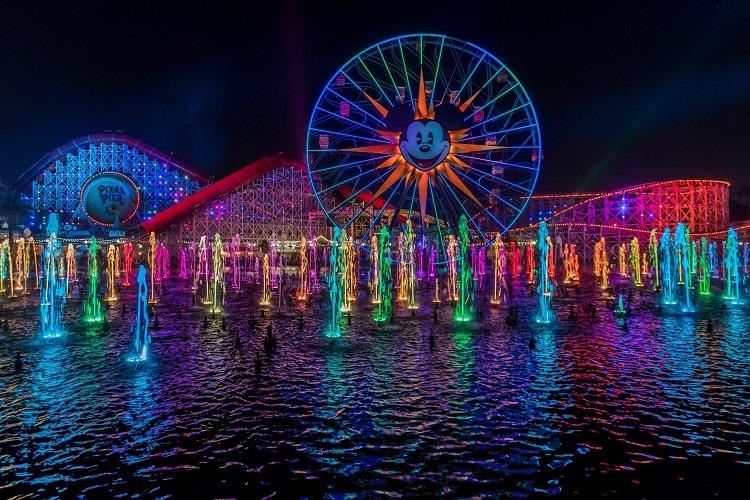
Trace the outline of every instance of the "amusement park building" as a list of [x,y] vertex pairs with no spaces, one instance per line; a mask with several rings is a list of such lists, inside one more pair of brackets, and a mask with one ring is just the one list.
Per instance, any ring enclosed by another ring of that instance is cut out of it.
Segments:
[[512,233],[531,236],[540,222],[544,219],[553,236],[578,244],[586,261],[590,257],[592,245],[602,237],[613,243],[631,239],[635,236],[642,240],[648,238],[651,230],[661,231],[666,227],[674,228],[680,222],[688,224],[694,236],[720,237],[724,235],[729,225],[729,183],[721,180],[673,180],[641,184],[614,191],[593,193],[546,194],[531,196],[524,219],[529,225],[515,228]]
[[13,191],[21,193],[22,198],[29,202],[33,212],[30,229],[40,231],[45,227],[47,214],[57,212],[64,231],[70,234],[81,233],[93,233],[107,236],[111,231],[121,234],[130,229],[137,229],[139,223],[145,221],[166,208],[184,199],[208,184],[209,179],[197,169],[137,139],[121,133],[100,133],[77,138],[49,152],[22,174],[11,187]]

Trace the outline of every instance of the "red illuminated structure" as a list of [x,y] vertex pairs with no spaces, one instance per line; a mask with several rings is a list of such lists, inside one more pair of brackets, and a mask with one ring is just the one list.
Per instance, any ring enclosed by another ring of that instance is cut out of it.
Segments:
[[667,227],[673,228],[680,222],[688,224],[694,237],[704,235],[718,238],[725,234],[729,226],[729,183],[721,180],[673,180],[642,184],[610,192],[537,195],[531,197],[526,218],[530,225],[514,229],[512,233],[516,235],[527,235],[534,231],[541,220],[545,220],[553,238],[559,236],[565,241],[575,243],[582,251],[584,260],[590,260],[592,246],[602,235],[611,243],[629,240],[635,235],[644,242],[652,229],[660,231]]

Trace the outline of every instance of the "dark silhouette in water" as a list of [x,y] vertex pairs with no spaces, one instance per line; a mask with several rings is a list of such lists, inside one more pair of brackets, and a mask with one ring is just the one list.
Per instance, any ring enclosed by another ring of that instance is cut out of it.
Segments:
[[438,321],[438,309],[436,305],[433,312],[433,323],[437,323]]
[[154,318],[153,329],[157,329],[160,327],[159,322],[158,315],[156,314],[155,313]]
[[121,308],[121,314],[124,315],[126,314],[126,307],[125,303],[122,303]]
[[708,333],[711,333],[713,330],[713,326],[711,318],[709,318],[707,322],[707,324],[706,329]]
[[20,352],[17,352],[16,355],[14,364],[15,372],[18,373],[22,371],[24,366],[24,362],[22,356]]
[[256,352],[256,356],[254,361],[254,365],[255,371],[256,376],[260,375],[262,367],[262,363],[259,352]]
[[536,344],[535,338],[533,334],[534,333],[532,333],[528,342],[529,349],[533,350],[534,348],[535,350]]
[[433,350],[435,346],[435,341],[434,332],[432,328],[430,331],[429,344],[430,342],[430,349]]
[[182,320],[181,307],[178,307],[177,312],[176,320]]
[[227,327],[226,322],[226,318],[224,317],[222,317],[221,326],[222,331],[226,331]]
[[208,327],[208,319],[206,315],[204,315],[204,317],[202,325],[203,329],[207,329]]

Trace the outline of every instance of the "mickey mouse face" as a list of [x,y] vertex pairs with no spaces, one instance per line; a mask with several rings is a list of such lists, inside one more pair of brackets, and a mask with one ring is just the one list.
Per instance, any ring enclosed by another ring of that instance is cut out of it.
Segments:
[[429,119],[420,119],[411,122],[401,134],[400,151],[403,157],[416,168],[423,171],[429,170],[440,164],[448,155],[450,148],[450,141],[439,122]]

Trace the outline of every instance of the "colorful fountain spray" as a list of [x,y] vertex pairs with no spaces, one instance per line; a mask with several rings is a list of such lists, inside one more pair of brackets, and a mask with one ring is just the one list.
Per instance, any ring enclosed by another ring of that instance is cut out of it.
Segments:
[[110,244],[108,248],[107,257],[107,292],[104,299],[107,302],[117,301],[118,297],[116,287],[116,276],[117,262],[115,249],[115,245]]
[[370,244],[370,284],[371,302],[378,305],[381,301],[380,279],[379,266],[380,262],[379,253],[379,243],[377,234],[373,233]]
[[262,273],[262,286],[260,300],[259,304],[262,306],[271,306],[271,284],[270,261],[270,257],[268,253],[263,255]]
[[25,239],[23,237],[19,239],[16,250],[16,263],[15,261],[17,275],[16,280],[16,288],[23,296],[29,293],[27,289],[27,283],[29,266],[28,257],[26,251]]
[[[9,253],[8,246],[8,239],[4,239],[0,244],[0,293],[6,293],[5,280],[9,277],[8,270]],[[12,276],[10,282],[12,287]]]
[[690,312],[694,311],[692,303],[691,292],[692,286],[691,282],[692,276],[690,270],[690,249],[689,236],[686,224],[680,223],[676,226],[674,243],[675,251],[675,255],[681,265],[678,268],[678,284],[682,285],[684,292],[682,310],[684,312]]
[[240,291],[241,280],[240,257],[241,242],[239,234],[235,234],[230,241],[230,251],[232,275],[232,289],[236,291]]
[[346,264],[346,257],[341,255],[345,241],[346,235],[337,227],[335,227],[329,255],[330,261],[330,273],[328,277],[329,285],[329,295],[331,306],[331,317],[329,327],[326,332],[326,335],[333,338],[341,336],[341,332],[339,323],[346,295],[345,287],[344,283],[346,274],[346,270],[342,268],[342,264]]
[[417,285],[416,278],[416,257],[415,236],[411,221],[407,219],[406,228],[404,232],[404,240],[406,264],[406,271],[405,275],[406,285],[406,293],[407,307],[410,309],[417,309],[416,298],[416,289]]
[[[554,314],[551,305],[551,301],[554,287],[548,273],[544,272],[540,272],[537,288],[539,299],[539,307],[536,322],[545,324],[550,323],[554,320]],[[546,270],[549,256],[548,248],[551,243],[549,237],[546,222],[542,221],[539,224],[538,246],[539,250],[539,269]]]
[[130,362],[140,362],[148,359],[149,351],[149,347],[151,342],[149,330],[148,303],[148,285],[147,270],[143,265],[139,265],[137,277],[137,291],[136,314],[134,323],[132,327],[132,350],[126,359]]
[[59,227],[57,213],[51,213],[48,218],[47,230],[48,240],[47,245],[43,253],[43,261],[44,273],[40,296],[40,311],[41,333],[44,338],[60,337],[63,333],[62,320],[64,307],[66,302],[66,286],[62,267],[61,250],[61,245],[57,238]]
[[664,305],[673,305],[677,304],[676,283],[677,285],[676,266],[674,262],[672,248],[672,240],[669,228],[665,228],[659,244],[659,271],[661,279],[661,300]]
[[29,255],[26,258],[30,258],[33,263],[34,275],[34,288],[39,290],[40,280],[40,275],[38,271],[37,252],[36,244],[32,235],[28,239],[27,251]]
[[188,259],[187,250],[185,246],[180,246],[179,255],[179,272],[178,277],[182,279],[186,279],[189,277],[188,266]]
[[659,255],[659,244],[655,228],[650,231],[648,250],[651,267],[654,271],[654,281],[653,279],[654,290],[660,290],[660,281],[659,274],[660,276]]
[[[535,249],[535,245],[531,242],[527,242],[525,249],[525,259],[527,279],[528,283],[531,284],[535,282],[535,265],[536,265],[534,257]],[[545,263],[547,259],[545,256]]]
[[197,292],[201,284],[201,276],[203,276],[206,284],[206,288],[204,298],[208,296],[208,277],[209,273],[208,266],[208,244],[206,235],[202,235],[199,240],[197,250],[196,267],[193,279],[193,285],[192,289]]
[[383,322],[389,320],[392,310],[392,287],[391,266],[388,253],[389,253],[390,238],[388,230],[385,225],[381,227],[378,240],[378,263],[377,265],[378,273],[377,277],[380,299],[374,311],[373,319],[378,322]]
[[698,274],[699,284],[699,293],[702,295],[710,295],[711,291],[711,275],[709,266],[708,249],[708,245],[706,237],[701,237],[701,248],[699,260]]
[[212,276],[208,302],[210,306],[208,312],[215,314],[221,311],[223,307],[226,291],[224,276],[223,244],[220,236],[217,232],[214,237],[212,248]]
[[123,244],[123,286],[131,286],[130,278],[132,273],[133,261],[134,259],[133,246],[131,242],[127,242]]
[[499,233],[498,232],[492,245],[493,265],[493,294],[490,300],[491,304],[499,304],[503,303],[506,289],[505,276],[505,247],[502,241]]
[[474,291],[470,255],[470,238],[467,219],[465,215],[461,215],[458,226],[459,235],[458,274],[458,299],[456,304],[454,316],[456,320],[462,322],[471,321],[473,317]]
[[169,277],[170,265],[169,253],[166,247],[163,242],[159,242],[157,246],[156,256],[157,260],[157,271],[156,282],[160,285]]
[[6,239],[3,244],[5,256],[5,260],[7,263],[6,271],[9,282],[9,292],[8,297],[11,298],[16,296],[15,291],[13,263],[13,259],[11,253],[10,243],[9,239]]
[[150,282],[149,293],[150,291],[149,302],[150,304],[154,304],[158,302],[158,299],[155,294],[155,286],[157,271],[157,240],[154,232],[151,232],[149,237],[148,263]]
[[299,267],[299,284],[296,296],[297,300],[306,302],[309,291],[309,275],[307,251],[307,240],[303,235],[300,240],[299,257],[300,262]]
[[89,283],[88,292],[83,305],[84,309],[83,316],[84,321],[91,323],[104,321],[104,315],[102,309],[100,300],[98,296],[98,280],[99,276],[98,257],[98,249],[96,237],[92,236],[91,242],[89,246],[89,268],[88,272],[89,278]]
[[448,238],[447,252],[448,264],[448,293],[451,300],[454,301],[458,300],[457,273],[457,262],[458,254],[457,256],[458,243],[454,235],[449,235]]
[[514,280],[520,277],[521,268],[520,261],[520,251],[516,243],[517,242],[510,242],[510,264],[511,276]]
[[739,251],[739,247],[737,234],[734,228],[730,228],[727,235],[726,244],[726,250],[724,256],[724,263],[726,282],[726,290],[724,296],[726,300],[733,304],[740,304],[740,284]]
[[641,264],[640,249],[637,237],[633,237],[630,246],[630,253],[629,257],[630,259],[631,281],[635,287],[639,287],[643,286]]
[[618,249],[618,268],[620,277],[627,277],[628,274],[627,269],[626,251],[626,247],[625,243],[621,243]]

